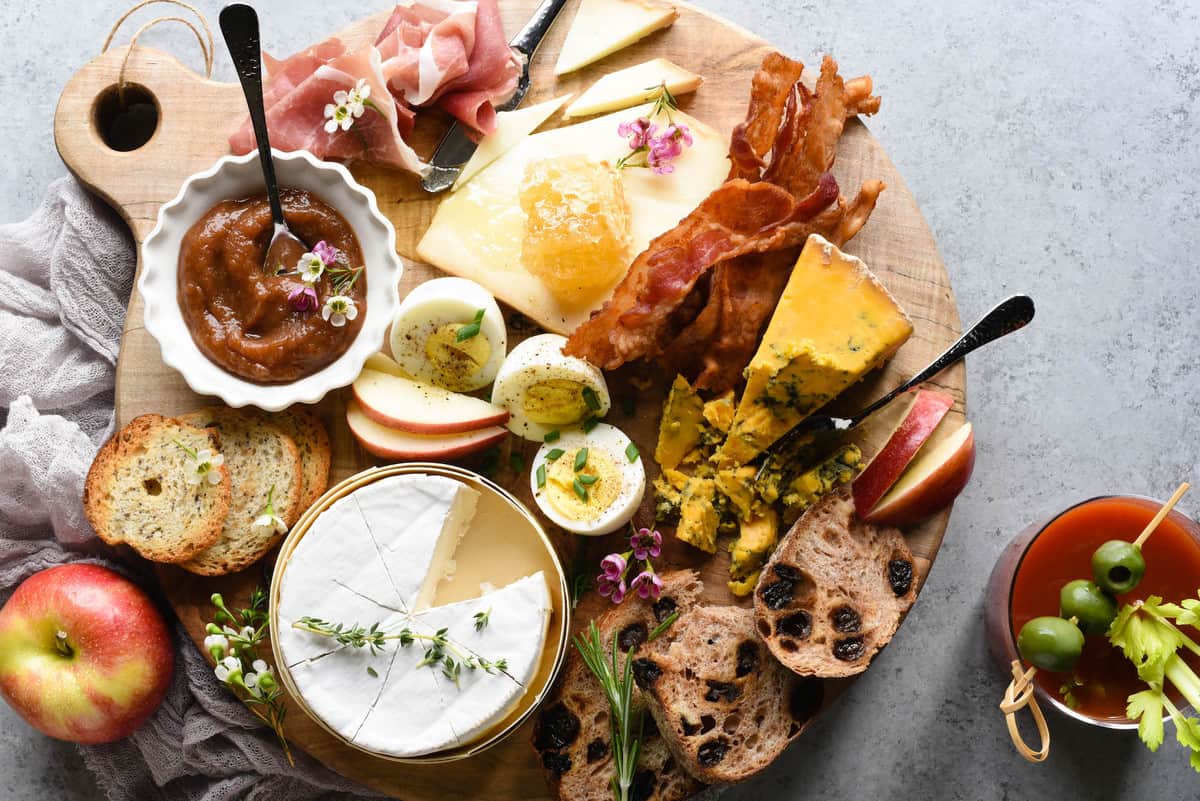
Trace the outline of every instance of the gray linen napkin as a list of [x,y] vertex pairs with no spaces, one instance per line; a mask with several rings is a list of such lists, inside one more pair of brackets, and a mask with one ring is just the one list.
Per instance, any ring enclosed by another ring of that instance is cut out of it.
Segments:
[[[125,228],[110,210],[67,177],[52,184],[39,209],[25,222],[0,226],[0,409],[7,419],[0,433],[0,603],[26,578],[42,568],[81,559],[109,565],[155,591],[144,565],[122,559],[98,541],[84,517],[80,501],[84,478],[92,457],[112,429],[114,370],[134,269],[134,247]],[[219,685],[206,661],[175,622],[176,672],[166,699],[151,719],[131,737],[113,744],[78,749],[111,801],[308,801],[378,797],[297,752],[297,767],[289,768],[271,734]]]

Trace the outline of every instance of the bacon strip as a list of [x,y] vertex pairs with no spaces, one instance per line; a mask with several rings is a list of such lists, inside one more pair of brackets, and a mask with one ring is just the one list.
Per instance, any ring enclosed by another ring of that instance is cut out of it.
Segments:
[[872,96],[869,76],[843,82],[831,57],[824,60],[814,93],[799,82],[803,65],[772,52],[753,78],[747,120],[735,128],[730,143],[731,168],[728,180],[673,230],[656,238],[636,260],[608,303],[570,336],[565,351],[610,370],[637,358],[653,358],[695,379],[701,388],[723,390],[736,385],[756,346],[763,327],[781,295],[800,247],[811,233],[819,233],[840,245],[855,235],[872,212],[883,183],[867,181],[852,202],[846,204],[830,171],[846,119],[857,113],[874,113],[880,100]]

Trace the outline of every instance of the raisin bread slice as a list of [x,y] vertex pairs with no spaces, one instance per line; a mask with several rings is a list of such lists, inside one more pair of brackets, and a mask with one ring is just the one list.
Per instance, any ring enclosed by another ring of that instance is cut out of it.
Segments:
[[[551,792],[563,801],[612,801],[613,766],[610,750],[610,715],[608,703],[597,681],[572,644],[559,683],[538,714],[533,731],[533,746],[539,753]],[[690,570],[659,574],[664,584],[659,600],[653,601],[631,596],[596,619],[604,644],[610,644],[615,633],[619,649],[635,648],[635,655],[656,650],[668,643],[668,634],[689,615],[703,589],[698,574]],[[631,792],[631,801],[683,801],[699,792],[703,786],[684,771],[670,752],[649,714],[644,715],[643,745]],[[650,633],[677,610],[680,616],[661,637],[649,642]],[[645,709],[639,692],[635,689],[635,707]]]
[[841,490],[825,497],[795,523],[764,567],[755,590],[755,611],[758,629],[773,654],[785,667],[802,676],[845,677],[865,671],[874,655],[892,638],[903,616],[915,600],[916,586],[912,555],[903,536],[896,529],[876,526],[858,519],[850,492]]
[[703,783],[726,784],[744,780],[769,766],[815,717],[823,699],[823,685],[819,680],[798,678],[778,664],[755,633],[754,612],[746,607],[698,607],[674,626],[669,647],[636,658],[632,667],[635,679],[667,745],[685,770]]
[[213,432],[155,414],[139,416],[111,437],[98,451],[86,478],[82,500],[86,516],[100,538],[109,545],[127,544],[146,559],[166,563],[186,561],[217,542],[231,505],[231,483],[228,466],[220,466],[213,473],[220,478],[215,484],[206,479],[191,484],[195,465],[186,450],[219,452],[220,438]]
[[224,575],[245,569],[259,560],[277,544],[283,535],[273,527],[255,525],[255,521],[264,510],[270,497],[277,516],[290,528],[299,516],[303,477],[299,451],[294,441],[279,428],[253,411],[215,406],[185,415],[180,419],[218,432],[232,480],[231,508],[217,542],[192,558],[180,563],[181,567],[200,575]]

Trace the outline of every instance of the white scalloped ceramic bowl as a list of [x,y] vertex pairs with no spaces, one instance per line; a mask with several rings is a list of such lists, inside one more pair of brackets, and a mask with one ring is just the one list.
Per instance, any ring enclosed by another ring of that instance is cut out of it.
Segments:
[[235,376],[208,359],[195,344],[184,321],[177,299],[178,256],[184,235],[205,212],[220,201],[252,195],[265,190],[257,153],[220,158],[212,168],[187,178],[176,197],[160,208],[157,224],[142,246],[142,272],[137,286],[145,304],[144,325],[159,343],[164,363],[180,372],[191,389],[200,394],[217,396],[231,407],[253,406],[275,412],[295,403],[314,403],[333,390],[353,383],[368,357],[382,348],[388,326],[397,311],[403,264],[395,249],[395,230],[379,210],[373,192],[355,181],[347,169],[338,164],[322,161],[305,151],[289,152],[273,151],[278,184],[310,191],[338,210],[356,233],[367,269],[366,315],[360,332],[342,357],[316,373],[288,384],[260,385]]

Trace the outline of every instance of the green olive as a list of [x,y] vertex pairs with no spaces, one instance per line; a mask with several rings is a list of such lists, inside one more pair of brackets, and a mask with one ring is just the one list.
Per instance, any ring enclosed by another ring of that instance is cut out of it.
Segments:
[[1092,568],[1096,583],[1104,590],[1115,595],[1131,591],[1138,585],[1145,573],[1146,565],[1140,549],[1131,542],[1123,540],[1111,540],[1101,545],[1094,553],[1092,559]]
[[1080,657],[1084,644],[1084,636],[1078,627],[1063,618],[1046,616],[1032,619],[1022,627],[1017,640],[1018,649],[1023,659],[1041,669],[1056,672],[1064,672],[1072,669]]
[[1085,579],[1070,581],[1060,590],[1060,607],[1061,617],[1065,619],[1075,618],[1078,626],[1085,635],[1105,635],[1117,614],[1118,608],[1115,600],[1096,583]]

